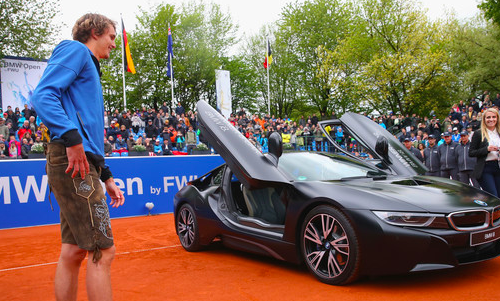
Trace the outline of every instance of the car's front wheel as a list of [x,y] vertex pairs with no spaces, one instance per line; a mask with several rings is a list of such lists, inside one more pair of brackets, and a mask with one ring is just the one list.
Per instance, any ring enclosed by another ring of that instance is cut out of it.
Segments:
[[201,249],[200,241],[198,224],[196,218],[195,213],[191,205],[185,203],[180,209],[177,215],[176,225],[179,238],[182,246],[188,251],[192,252],[197,251]]
[[359,246],[356,234],[348,218],[340,211],[330,206],[322,205],[315,208],[308,213],[303,223],[300,237],[301,241],[301,250],[303,258],[308,268],[315,276],[319,280],[327,284],[338,285],[347,284],[357,279],[359,272]]

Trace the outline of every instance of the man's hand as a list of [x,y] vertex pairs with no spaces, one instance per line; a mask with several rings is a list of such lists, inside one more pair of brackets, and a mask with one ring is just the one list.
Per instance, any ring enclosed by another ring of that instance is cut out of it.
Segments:
[[115,208],[116,208],[124,204],[125,199],[123,193],[118,187],[115,182],[113,178],[110,178],[104,182],[105,184],[106,190],[109,195],[110,195],[111,199],[110,205]]
[[79,172],[82,179],[84,179],[86,174],[89,174],[90,170],[89,164],[87,160],[83,146],[83,144],[79,144],[66,148],[67,155],[69,163],[67,168],[65,172],[69,174],[73,168],[71,176],[73,179]]

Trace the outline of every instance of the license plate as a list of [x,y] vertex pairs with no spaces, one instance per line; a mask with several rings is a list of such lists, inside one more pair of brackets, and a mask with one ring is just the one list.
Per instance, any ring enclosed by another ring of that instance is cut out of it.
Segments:
[[471,246],[474,246],[483,244],[487,243],[500,239],[500,227],[496,227],[498,228],[489,229],[478,232],[472,233],[470,237],[470,242]]

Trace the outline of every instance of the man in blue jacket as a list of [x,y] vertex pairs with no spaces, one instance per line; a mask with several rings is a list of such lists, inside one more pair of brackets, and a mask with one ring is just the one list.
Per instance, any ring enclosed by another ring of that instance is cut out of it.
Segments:
[[55,196],[60,208],[62,246],[55,277],[55,290],[56,300],[76,300],[79,269],[82,262],[88,252],[87,277],[87,292],[89,300],[113,300],[110,281],[110,268],[115,252],[106,197],[99,180],[104,182],[106,190],[111,198],[110,206],[117,207],[124,203],[124,196],[113,180],[111,172],[104,162],[104,111],[99,60],[109,58],[111,50],[115,48],[116,27],[115,22],[102,15],[94,14],[86,14],[75,22],[72,33],[74,41],[62,41],[54,50],[42,77],[32,97],[32,102],[38,114],[51,133],[51,142],[47,147],[47,164],[46,168],[50,188]]

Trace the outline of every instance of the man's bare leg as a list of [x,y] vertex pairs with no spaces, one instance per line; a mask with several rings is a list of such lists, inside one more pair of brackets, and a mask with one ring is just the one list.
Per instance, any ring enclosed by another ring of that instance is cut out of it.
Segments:
[[87,292],[89,301],[99,300],[106,301],[112,301],[112,292],[111,285],[110,272],[111,264],[114,258],[115,252],[115,245],[110,248],[101,250],[102,254],[102,258],[95,264],[92,260],[93,256],[93,252],[89,252],[88,258],[86,280]]
[[61,247],[61,251],[56,271],[55,280],[55,292],[56,300],[73,301],[77,299],[78,279],[79,270],[82,262],[86,255],[87,251],[82,249],[75,245],[63,243]]

